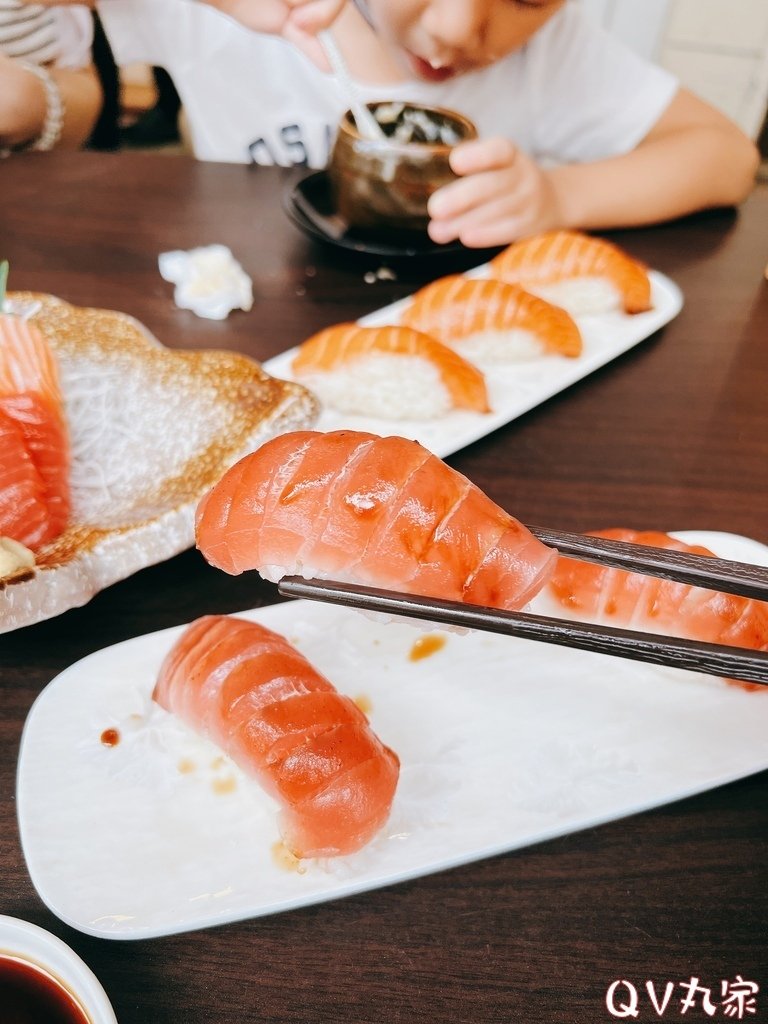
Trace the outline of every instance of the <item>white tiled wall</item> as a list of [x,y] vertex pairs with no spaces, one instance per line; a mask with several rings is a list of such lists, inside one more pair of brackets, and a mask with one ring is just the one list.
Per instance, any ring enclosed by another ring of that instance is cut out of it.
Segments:
[[671,0],[664,41],[668,45],[692,46],[718,50],[730,48],[747,53],[763,52],[768,42],[768,2],[764,0]]
[[768,94],[768,0],[671,0],[669,15],[659,55],[660,62],[678,75],[686,85],[736,120],[751,135],[756,137],[763,122]]
[[733,118],[749,135],[756,136],[763,122],[768,101],[768,0],[580,0],[582,5],[637,51],[657,61],[677,74],[685,85]]
[[656,60],[661,46],[662,36],[666,25],[670,0],[579,0],[582,7],[592,16],[630,46],[635,51],[651,59]]

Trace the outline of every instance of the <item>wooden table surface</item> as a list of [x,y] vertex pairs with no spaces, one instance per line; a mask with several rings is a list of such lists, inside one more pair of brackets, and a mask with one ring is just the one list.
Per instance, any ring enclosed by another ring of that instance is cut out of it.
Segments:
[[[14,802],[16,759],[24,719],[37,694],[61,669],[98,648],[210,612],[235,611],[275,601],[275,589],[250,574],[234,579],[207,567],[192,550],[111,587],[82,608],[0,638],[0,912],[30,920],[60,935],[86,960],[105,986],[121,1024],[281,1022],[589,1022],[612,1019],[605,1005],[606,988],[616,979],[632,980],[641,993],[638,1021],[657,1019],[642,986],[699,979],[719,997],[721,981],[741,975],[762,985],[752,1020],[768,1020],[765,936],[768,911],[768,772],[638,816],[411,882],[296,911],[185,935],[127,943],[91,938],[62,924],[41,902],[30,883],[19,843]],[[729,531],[768,543],[768,285],[762,277],[768,254],[768,189],[761,187],[739,213],[716,211],[673,224],[614,235],[628,250],[676,280],[685,294],[685,309],[669,327],[577,385],[448,460],[522,520],[575,531],[611,525]],[[395,266],[397,280],[365,284],[364,272],[378,265],[310,243],[286,218],[280,200],[289,179],[283,172],[148,155],[48,154],[14,158],[0,164],[0,256],[11,259],[11,288],[51,292],[75,304],[123,310],[136,316],[169,347],[230,347],[264,360],[333,322],[354,318],[461,264],[448,261]],[[228,244],[254,281],[255,309],[214,324],[177,309],[157,269],[158,252],[214,242]],[[682,1017],[679,987],[664,1018]],[[709,1019],[697,1003],[686,1019]]]

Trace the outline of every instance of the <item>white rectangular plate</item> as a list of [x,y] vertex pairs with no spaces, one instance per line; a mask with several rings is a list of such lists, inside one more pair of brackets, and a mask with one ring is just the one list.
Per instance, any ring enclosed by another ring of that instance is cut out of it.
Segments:
[[[596,370],[650,336],[678,315],[683,305],[682,293],[675,283],[658,271],[650,271],[653,309],[631,316],[618,311],[600,315],[576,317],[584,342],[583,352],[577,359],[551,355],[505,366],[494,366],[493,374],[486,377],[491,411],[487,415],[458,409],[433,420],[385,419],[342,413],[329,408],[324,408],[314,428],[319,430],[354,429],[383,435],[398,434],[418,441],[439,457],[444,458],[508,423]],[[406,298],[363,317],[359,322],[368,326],[396,323],[400,313],[410,300]],[[291,372],[291,364],[298,348],[292,348],[263,364],[266,371],[273,376],[287,380],[295,379]],[[484,276],[486,267],[478,267],[467,276]]]
[[[676,800],[767,768],[768,690],[750,693],[714,678],[484,633],[442,633],[446,646],[420,661],[408,657],[421,632],[407,623],[374,621],[349,609],[298,601],[242,614],[285,634],[341,691],[367,702],[373,729],[401,758],[401,776],[389,823],[363,851],[345,858],[306,861],[298,871],[277,854],[276,804],[219,752],[150,701],[159,664],[183,627],[142,636],[92,654],[58,675],[34,703],[24,730],[19,761],[17,801],[22,844],[33,883],[48,908],[73,927],[106,938],[141,940],[286,910],[386,885],[507,851]],[[725,557],[768,564],[768,547],[728,534],[689,533],[677,536],[709,546]],[[121,742],[110,748],[100,741],[103,730],[118,729]]]

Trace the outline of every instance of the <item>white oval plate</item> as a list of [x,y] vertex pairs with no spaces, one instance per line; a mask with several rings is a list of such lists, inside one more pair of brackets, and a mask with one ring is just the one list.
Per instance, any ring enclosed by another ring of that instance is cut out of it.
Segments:
[[[90,655],[61,673],[37,699],[26,722],[20,753],[17,796],[21,839],[32,881],[47,906],[71,926],[97,936],[128,940],[159,936],[290,909],[390,884],[534,843],[682,798],[768,767],[768,690],[750,693],[714,678],[484,633],[446,633],[445,647],[422,661],[408,660],[421,631],[405,623],[375,621],[352,610],[296,601],[242,614],[285,634],[343,692],[368,702],[373,729],[401,757],[401,777],[389,823],[367,848],[350,857],[307,862],[300,873],[277,854],[276,804],[212,745],[195,737],[176,719],[152,704],[151,693],[161,660],[184,627],[141,636]],[[730,558],[768,564],[768,548],[742,537],[697,532],[679,535]],[[103,730],[117,728],[122,740],[111,749],[99,741]]]

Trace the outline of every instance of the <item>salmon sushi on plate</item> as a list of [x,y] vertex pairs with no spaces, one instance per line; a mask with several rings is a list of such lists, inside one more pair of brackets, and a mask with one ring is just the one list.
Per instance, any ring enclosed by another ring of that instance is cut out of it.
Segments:
[[[397,433],[414,438],[440,457],[445,457],[511,421],[584,378],[665,327],[681,310],[684,298],[675,283],[658,271],[652,270],[611,242],[576,232],[552,232],[516,242],[486,264],[428,282],[413,293],[365,314],[356,324],[331,324],[264,364],[268,372],[284,379],[301,381],[319,397],[322,407],[317,426],[323,430],[351,429],[380,434]],[[458,359],[481,375],[482,384]],[[443,352],[446,347],[457,357],[451,361]]]

